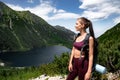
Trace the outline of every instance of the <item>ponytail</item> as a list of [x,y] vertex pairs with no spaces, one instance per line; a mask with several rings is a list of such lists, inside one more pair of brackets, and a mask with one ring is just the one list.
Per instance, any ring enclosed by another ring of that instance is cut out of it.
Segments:
[[89,31],[91,36],[95,39],[93,27],[92,23],[89,19]]

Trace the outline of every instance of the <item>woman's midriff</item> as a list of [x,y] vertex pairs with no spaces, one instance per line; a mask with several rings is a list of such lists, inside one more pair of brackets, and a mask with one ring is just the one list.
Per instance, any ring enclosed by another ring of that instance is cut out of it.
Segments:
[[74,58],[80,58],[80,56],[83,57],[85,57],[85,55],[83,51],[81,56],[80,52],[81,54],[81,51],[76,49],[74,51],[74,56],[73,54]]

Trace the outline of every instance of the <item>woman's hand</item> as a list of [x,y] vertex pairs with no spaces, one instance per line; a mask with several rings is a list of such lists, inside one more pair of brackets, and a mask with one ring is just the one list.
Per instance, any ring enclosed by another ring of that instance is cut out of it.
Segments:
[[73,71],[73,65],[71,64],[69,64],[68,68],[70,72]]
[[84,80],[90,80],[91,74],[92,73],[88,72],[85,74]]

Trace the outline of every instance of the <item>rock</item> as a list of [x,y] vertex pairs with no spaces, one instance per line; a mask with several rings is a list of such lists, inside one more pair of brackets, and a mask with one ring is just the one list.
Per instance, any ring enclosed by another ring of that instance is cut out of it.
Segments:
[[0,62],[0,66],[5,66],[5,63]]
[[65,80],[66,78],[66,76],[60,76],[62,75],[54,76],[50,76],[52,77],[45,75],[47,74],[42,74],[44,75],[40,75],[39,77],[32,79],[28,79],[31,80]]

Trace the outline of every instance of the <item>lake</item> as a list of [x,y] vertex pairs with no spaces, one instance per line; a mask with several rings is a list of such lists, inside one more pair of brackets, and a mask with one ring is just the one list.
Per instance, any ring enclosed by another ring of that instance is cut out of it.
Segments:
[[65,52],[69,52],[72,51],[68,48],[63,46],[55,45],[56,46],[51,46],[47,47],[34,49],[29,51],[23,52],[12,52],[0,53],[0,60],[4,63],[5,63],[6,66],[17,67],[21,67],[34,66],[38,66],[42,64],[49,63],[52,61],[53,61],[55,55],[59,56],[63,53]]

